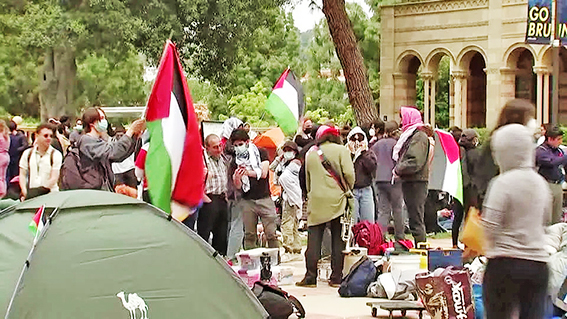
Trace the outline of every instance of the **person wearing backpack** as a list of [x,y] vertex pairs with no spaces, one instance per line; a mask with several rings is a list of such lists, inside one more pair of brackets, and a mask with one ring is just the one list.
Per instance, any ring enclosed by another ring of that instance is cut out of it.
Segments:
[[33,146],[24,151],[20,159],[19,166],[19,182],[21,190],[21,198],[22,200],[31,198],[51,192],[59,191],[58,182],[63,155],[50,144],[54,134],[55,127],[51,124],[47,123],[43,123],[38,126],[36,130],[36,139]]
[[108,124],[105,113],[100,108],[92,107],[86,109],[82,117],[82,121],[84,128],[84,133],[77,143],[81,177],[89,187],[81,187],[81,185],[72,185],[71,189],[78,188],[87,188],[114,191],[114,175],[112,170],[111,163],[117,162],[121,162],[127,158],[134,152],[137,136],[141,134],[145,128],[145,120],[141,119],[134,121],[124,135],[119,139],[113,142],[106,142],[102,137],[107,132]]

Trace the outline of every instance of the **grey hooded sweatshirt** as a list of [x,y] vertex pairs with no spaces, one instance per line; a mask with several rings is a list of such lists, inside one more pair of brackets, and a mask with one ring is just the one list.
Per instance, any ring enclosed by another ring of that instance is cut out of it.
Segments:
[[551,215],[551,207],[552,199],[550,191],[545,179],[535,171],[535,146],[532,135],[525,126],[518,124],[509,124],[495,131],[492,137],[492,150],[494,159],[500,168],[501,174],[491,180],[483,207],[482,219],[486,235],[485,253],[488,258],[505,257],[545,262],[548,260],[548,255],[543,248],[544,240],[545,225]]

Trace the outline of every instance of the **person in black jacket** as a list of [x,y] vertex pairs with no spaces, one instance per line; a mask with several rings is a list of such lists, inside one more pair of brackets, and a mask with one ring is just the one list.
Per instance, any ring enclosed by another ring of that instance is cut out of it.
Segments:
[[360,127],[354,127],[349,133],[347,137],[347,146],[352,155],[353,159],[356,177],[353,192],[355,199],[355,210],[356,222],[365,220],[374,223],[375,215],[375,207],[374,194],[372,188],[372,183],[376,173],[376,169],[377,161],[374,153],[368,150],[368,141],[366,135]]
[[313,129],[313,124],[311,120],[307,118],[303,120],[302,124],[299,128],[296,136],[295,137],[294,142],[298,145],[300,149],[304,147],[308,144],[314,141],[314,139],[311,135],[311,133]]
[[402,128],[403,132],[400,137],[394,148],[393,155],[393,159],[397,162],[394,170],[395,178],[401,179],[403,195],[408,213],[410,229],[415,240],[415,244],[426,241],[426,234],[424,218],[424,207],[428,192],[429,166],[429,157],[430,141],[421,117],[420,111],[413,107],[402,107],[400,111],[402,119]]
[[478,207],[479,202],[477,172],[476,164],[477,165],[480,154],[479,150],[477,148],[479,141],[477,132],[473,129],[465,129],[462,133],[459,143],[460,149],[462,174],[463,192],[463,201],[461,210],[454,210],[454,217],[452,227],[452,238],[453,246],[457,247],[460,228],[463,220],[465,220],[470,207]]
[[10,144],[8,154],[9,152],[10,160],[7,170],[6,182],[9,184],[11,180],[15,177],[19,175],[19,162],[22,154],[25,149],[29,147],[26,136],[21,132],[17,130],[17,124],[13,121],[8,122],[8,127],[10,131]]

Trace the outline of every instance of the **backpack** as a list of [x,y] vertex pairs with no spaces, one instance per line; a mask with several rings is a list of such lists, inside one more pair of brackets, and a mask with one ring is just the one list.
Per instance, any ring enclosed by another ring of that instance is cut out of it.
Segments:
[[341,297],[363,297],[367,296],[367,290],[371,283],[375,281],[377,274],[377,270],[374,264],[367,256],[363,256],[359,261],[352,266],[349,273],[342,281],[338,292]]
[[379,223],[372,223],[368,221],[361,221],[353,226],[353,230],[352,228],[355,243],[360,247],[364,247],[368,249],[368,255],[378,255],[380,251],[380,246],[384,244],[384,236],[382,232],[381,227]]
[[95,167],[82,167],[78,147],[69,147],[68,151],[64,158],[62,163],[59,184],[61,190],[86,189],[102,189],[104,176],[97,168],[99,165]]
[[299,300],[281,289],[259,281],[254,283],[253,292],[269,315],[269,319],[286,319],[294,313],[299,318],[305,318],[305,311]]

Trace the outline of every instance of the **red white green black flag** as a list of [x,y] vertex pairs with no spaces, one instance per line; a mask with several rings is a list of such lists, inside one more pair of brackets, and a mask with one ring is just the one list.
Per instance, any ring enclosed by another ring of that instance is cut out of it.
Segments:
[[297,129],[300,117],[303,116],[304,106],[304,95],[301,83],[297,79],[291,70],[288,67],[282,74],[274,86],[265,106],[266,110],[270,112],[284,133],[289,135],[295,133]]
[[174,44],[168,40],[165,47],[160,63],[157,76],[147,105],[146,114],[147,127],[150,133],[150,140],[145,167],[149,192],[152,204],[169,213],[172,213],[172,201],[187,207],[195,207],[199,205],[203,197],[204,187],[204,168],[201,139],[199,132],[198,123],[186,79],[183,73],[178,53]]

